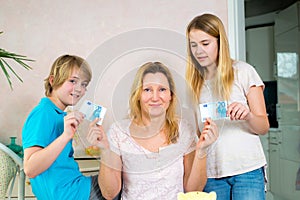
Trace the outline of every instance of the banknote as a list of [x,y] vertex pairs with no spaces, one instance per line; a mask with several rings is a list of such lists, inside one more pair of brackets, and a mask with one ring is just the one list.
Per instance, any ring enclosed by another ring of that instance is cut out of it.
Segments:
[[94,103],[88,100],[85,100],[81,107],[80,107],[79,111],[85,114],[85,119],[90,120],[88,121],[92,121],[96,118],[99,118],[99,120],[97,124],[101,125],[103,121],[107,109],[104,107],[100,105]]
[[207,118],[211,118],[213,120],[217,120],[227,118],[226,114],[227,110],[227,102],[225,101],[220,101],[216,102],[212,102],[200,104],[199,105],[201,117],[201,121],[204,122]]

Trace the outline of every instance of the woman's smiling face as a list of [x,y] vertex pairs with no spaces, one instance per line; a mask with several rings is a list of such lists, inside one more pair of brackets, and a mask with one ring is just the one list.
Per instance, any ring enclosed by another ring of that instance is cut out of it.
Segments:
[[165,115],[166,111],[168,108],[170,104],[171,99],[172,99],[169,85],[167,77],[162,73],[158,72],[159,73],[149,73],[144,76],[143,81],[142,91],[140,99],[140,103],[142,111],[142,115],[145,117],[149,116],[151,118],[157,116]]

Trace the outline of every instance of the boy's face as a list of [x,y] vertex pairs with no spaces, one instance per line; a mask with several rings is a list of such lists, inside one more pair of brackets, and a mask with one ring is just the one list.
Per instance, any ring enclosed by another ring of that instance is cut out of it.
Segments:
[[76,68],[72,71],[71,75],[60,87],[53,91],[51,96],[54,101],[55,105],[57,106],[63,110],[68,106],[76,105],[77,103],[82,97],[85,93],[89,82],[86,77],[83,76],[83,73],[80,73],[80,69]]

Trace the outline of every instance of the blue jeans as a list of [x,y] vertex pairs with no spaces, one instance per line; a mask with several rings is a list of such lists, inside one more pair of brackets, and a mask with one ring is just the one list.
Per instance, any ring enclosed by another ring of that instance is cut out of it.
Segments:
[[220,200],[265,200],[265,190],[264,171],[263,167],[243,174],[228,177],[220,178],[208,178],[207,183],[204,189],[205,192],[209,192],[214,191],[217,193],[217,199]]

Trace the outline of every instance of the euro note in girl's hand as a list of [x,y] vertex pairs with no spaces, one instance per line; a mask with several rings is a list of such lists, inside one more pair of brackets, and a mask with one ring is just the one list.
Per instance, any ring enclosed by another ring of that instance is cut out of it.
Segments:
[[227,102],[225,101],[220,101],[216,102],[212,102],[200,104],[199,105],[201,117],[201,121],[204,122],[205,122],[207,118],[211,118],[213,120],[218,120],[226,118],[229,118],[226,116],[227,108]]

